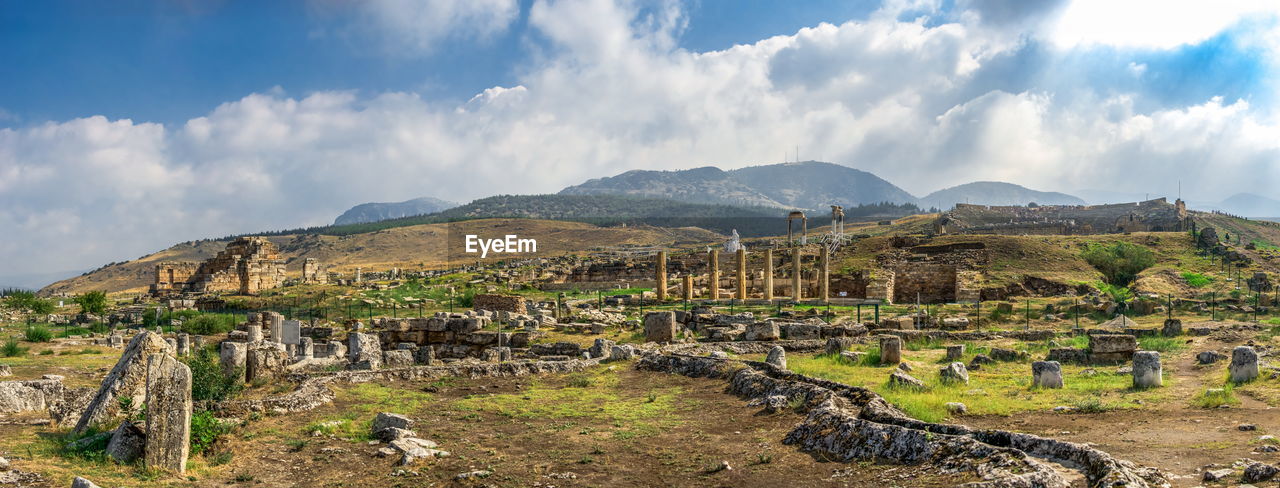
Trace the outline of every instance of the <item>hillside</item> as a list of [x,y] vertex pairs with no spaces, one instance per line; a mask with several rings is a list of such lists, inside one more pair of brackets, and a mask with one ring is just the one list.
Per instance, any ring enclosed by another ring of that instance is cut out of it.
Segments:
[[[722,241],[724,236],[697,228],[663,228],[648,226],[602,227],[585,223],[522,219],[483,219],[461,222],[407,226],[354,235],[336,236],[309,234],[276,235],[270,238],[280,249],[286,261],[289,276],[298,277],[303,259],[314,258],[334,272],[352,272],[358,267],[381,270],[397,267],[405,269],[420,269],[446,267],[451,263],[476,261],[475,255],[464,254],[461,240],[465,234],[492,236],[511,234],[538,239],[538,256],[552,256],[595,249],[634,246],[681,246]],[[226,240],[182,243],[136,260],[112,265],[47,286],[41,293],[80,293],[93,290],[105,290],[111,292],[143,292],[153,280],[155,263],[166,261],[203,261],[225,248]]]
[[366,203],[354,206],[335,219],[334,225],[342,225],[363,223],[428,214],[437,212],[458,206],[456,202],[451,202],[429,197],[423,197],[401,202],[387,203]]
[[757,166],[728,171],[707,167],[677,171],[631,171],[612,177],[595,179],[561,190],[560,195],[626,195],[665,198],[694,203],[712,203],[821,210],[832,204],[848,206],[886,202],[898,204],[915,203],[916,199],[910,194],[873,174],[833,163],[809,161]]
[[1033,202],[1042,205],[1086,205],[1083,199],[1065,193],[1036,191],[1014,184],[1002,182],[980,181],[965,184],[936,191],[920,199],[920,207],[925,208],[950,209],[957,203],[1006,206],[1011,205],[1026,205]]

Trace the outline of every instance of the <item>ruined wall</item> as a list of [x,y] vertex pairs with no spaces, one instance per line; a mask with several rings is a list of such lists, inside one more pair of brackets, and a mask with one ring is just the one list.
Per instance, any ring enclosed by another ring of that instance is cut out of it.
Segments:
[[[198,266],[190,263],[162,263],[157,266],[157,278],[152,292],[159,293],[163,292],[160,284],[165,281],[172,292],[257,294],[261,291],[281,286],[285,278],[285,265],[276,246],[266,239],[259,237],[242,237],[228,244],[227,248]],[[184,273],[186,278],[179,279]]]
[[196,272],[199,266],[195,263],[183,262],[161,262],[155,266],[155,279],[150,288],[152,294],[163,294],[178,293],[182,291],[187,283]]
[[903,266],[894,270],[894,279],[893,298],[896,303],[914,303],[918,300],[922,303],[954,302],[956,298],[957,286],[957,270],[954,265],[940,264],[913,264],[909,266]]
[[943,214],[932,226],[937,234],[958,233],[1018,235],[1080,235],[1152,231],[1157,232],[1185,231],[1190,225],[1184,203],[1180,199],[1171,205],[1163,198],[1140,202],[1120,204],[1085,206],[1066,205],[1026,207],[1022,206],[992,206],[957,204],[954,209]]
[[306,258],[303,263],[302,274],[302,282],[309,284],[322,284],[327,283],[328,279],[327,272],[324,271],[315,258]]

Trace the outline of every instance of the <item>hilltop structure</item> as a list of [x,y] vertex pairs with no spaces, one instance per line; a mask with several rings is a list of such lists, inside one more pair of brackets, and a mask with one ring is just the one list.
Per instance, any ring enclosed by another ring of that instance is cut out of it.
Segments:
[[276,288],[282,285],[285,279],[285,265],[277,247],[264,237],[241,237],[229,243],[225,249],[212,258],[200,264],[185,262],[163,262],[156,265],[156,278],[150,289],[153,295],[166,295],[184,293],[236,293],[246,295],[256,295],[262,290]]
[[1190,230],[1191,226],[1185,204],[1181,199],[1170,205],[1164,197],[1140,202],[1102,205],[988,206],[981,205],[957,204],[953,210],[943,213],[933,224],[934,234],[1065,235],[1082,235],[1139,232],[1169,232]]

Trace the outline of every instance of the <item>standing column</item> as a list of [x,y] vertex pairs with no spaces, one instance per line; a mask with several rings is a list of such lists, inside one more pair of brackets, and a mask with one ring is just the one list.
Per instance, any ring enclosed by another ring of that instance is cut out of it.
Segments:
[[665,301],[667,297],[667,251],[659,251],[657,255],[656,286],[656,295],[659,302]]
[[824,245],[820,245],[820,269],[818,278],[820,281],[820,298],[824,304],[829,300],[830,295],[829,270],[829,259],[830,261],[829,249]]
[[764,285],[763,296],[765,300],[771,300],[774,298],[773,281],[773,254],[772,249],[766,249],[764,256]]
[[685,274],[683,277],[683,283],[682,296],[683,300],[688,301],[693,300],[693,278],[691,274]]
[[712,300],[718,300],[718,287],[720,276],[719,265],[718,267],[719,250],[712,249],[709,254],[710,277],[709,286],[709,298]]
[[801,265],[801,246],[794,246],[792,253],[792,275],[793,295],[794,301],[800,301],[803,296],[802,288]]
[[744,300],[747,298],[747,285],[746,254],[745,249],[739,248],[736,252],[737,278],[737,299]]

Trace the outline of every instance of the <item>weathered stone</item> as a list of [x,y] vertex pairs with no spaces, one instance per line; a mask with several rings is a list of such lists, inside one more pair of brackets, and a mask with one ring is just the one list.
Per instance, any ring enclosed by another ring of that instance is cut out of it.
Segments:
[[707,356],[716,359],[720,359],[725,360],[729,359],[729,355],[723,351],[713,351]]
[[1237,346],[1232,353],[1232,360],[1229,367],[1230,377],[1231,382],[1240,383],[1251,381],[1256,378],[1259,373],[1258,355],[1251,346]]
[[1199,364],[1211,364],[1221,360],[1226,359],[1226,356],[1215,351],[1204,351],[1199,353],[1198,353],[1196,357]]
[[610,360],[629,360],[635,357],[635,347],[627,343],[627,345],[616,345],[611,348]]
[[314,345],[312,337],[301,337],[299,340],[297,357],[304,360],[314,358]]
[[91,426],[109,424],[122,414],[130,414],[135,412],[121,412],[119,397],[129,397],[133,408],[141,408],[147,397],[147,359],[150,354],[165,352],[169,349],[160,334],[144,331],[134,336],[111,371],[104,379],[99,389],[82,414],[74,429],[78,433],[83,433]]
[[839,354],[846,361],[855,364],[861,364],[865,357],[867,353],[859,351],[844,351]]
[[757,322],[747,325],[743,336],[743,340],[748,341],[772,341],[780,339],[780,331],[777,322],[769,321]]
[[415,421],[406,416],[387,412],[382,412],[376,415],[372,423],[371,432],[375,438],[383,438],[382,431],[389,428],[394,428],[406,430],[412,430]]
[[892,387],[918,389],[922,390],[927,388],[924,382],[900,370],[895,370],[890,374],[889,381],[889,385]]
[[181,356],[185,356],[190,354],[190,336],[185,333],[178,333],[176,336],[176,346],[177,354]]
[[1010,362],[1015,361],[1020,361],[1026,359],[1026,354],[1022,352],[1010,349],[998,348],[991,348],[989,356],[994,360],[999,361],[1006,361]]
[[428,345],[424,345],[414,351],[414,363],[420,365],[431,365],[435,358],[434,349]]
[[11,381],[0,382],[0,414],[13,413],[28,411],[43,411],[50,408],[63,397],[65,389],[60,380],[54,379],[43,379],[39,380]]
[[645,315],[644,323],[646,340],[648,342],[674,342],[676,335],[676,322],[674,312],[650,312]]
[[1222,469],[1205,471],[1202,477],[1202,481],[1211,482],[1222,481],[1234,474],[1234,470],[1227,468]]
[[592,358],[597,358],[608,359],[616,342],[608,339],[596,338],[592,346],[588,351]]
[[281,335],[276,341],[295,345],[300,344],[301,336],[301,329],[302,325],[301,321],[295,320],[282,320]]
[[948,402],[944,405],[949,414],[956,415],[962,415],[967,413],[967,407],[964,403],[956,402]]
[[248,335],[247,339],[250,343],[262,341],[264,338],[262,326],[258,324],[248,324],[246,327],[247,335]]
[[778,413],[786,410],[789,403],[788,397],[781,395],[772,395],[764,398],[764,404],[766,412],[771,413]]
[[348,356],[353,369],[375,370],[380,368],[383,357],[379,340],[376,335],[372,334],[356,333],[352,332],[348,337]]
[[190,369],[171,355],[160,353],[153,353],[148,357],[146,388],[147,424],[144,462],[147,467],[167,470],[178,473],[185,472],[189,449],[190,423],[192,412],[192,378]]
[[765,361],[770,364],[780,369],[787,370],[787,366],[785,349],[780,346],[775,346],[770,349]]
[[1162,369],[1159,352],[1155,351],[1136,351],[1133,356],[1133,366],[1132,370],[1133,380],[1133,386],[1136,388],[1149,388],[1162,386]]
[[832,337],[827,340],[825,349],[825,353],[829,355],[837,355],[846,350],[854,344],[854,339],[847,337]]
[[78,476],[73,479],[71,484],[71,488],[101,488],[100,486],[87,479]]
[[413,351],[396,349],[398,350],[393,350],[383,351],[383,357],[382,366],[386,368],[397,368],[410,367],[414,365]]
[[945,383],[968,384],[969,380],[968,372],[964,364],[960,362],[952,362],[940,369],[940,379]]
[[1178,319],[1166,319],[1162,329],[1162,335],[1169,337],[1173,337],[1182,335],[1183,331],[1182,321]]
[[1032,363],[1033,385],[1042,388],[1063,388],[1064,384],[1062,373],[1061,364],[1056,361],[1037,361]]
[[951,361],[956,361],[960,360],[963,356],[965,352],[965,344],[960,344],[958,345],[950,345],[946,346],[946,354],[945,359]]
[[897,364],[901,362],[901,354],[902,340],[897,336],[887,335],[880,337],[879,341],[880,349],[880,364]]
[[108,456],[118,463],[129,464],[143,455],[146,441],[146,434],[134,424],[126,420],[114,431],[105,451]]
[[1243,474],[1242,479],[1245,483],[1256,483],[1270,480],[1280,473],[1280,468],[1267,464],[1259,462],[1254,462],[1246,467]]
[[249,382],[269,381],[279,377],[285,373],[288,362],[287,354],[282,344],[274,342],[260,342],[250,344],[246,353],[245,379]]
[[225,341],[221,344],[220,359],[220,364],[224,373],[236,379],[241,383],[245,382],[245,373],[247,362],[247,345],[244,343]]
[[10,365],[4,364],[0,364],[0,377],[11,376],[12,374]]

